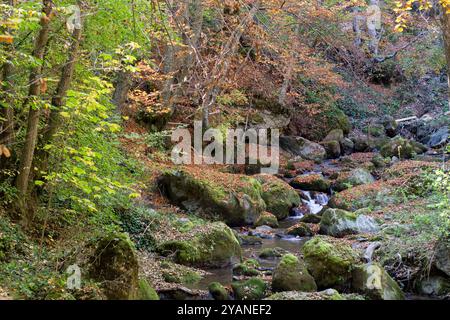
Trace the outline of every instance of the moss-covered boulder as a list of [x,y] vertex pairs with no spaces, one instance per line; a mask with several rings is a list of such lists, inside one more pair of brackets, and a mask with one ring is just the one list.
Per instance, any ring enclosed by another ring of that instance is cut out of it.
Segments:
[[352,289],[374,300],[404,300],[404,295],[398,284],[392,279],[382,267],[374,263],[356,266],[352,273]]
[[268,213],[269,212],[276,216],[276,218],[280,220],[286,218],[293,207],[297,207],[301,202],[300,198],[297,192],[288,184],[282,180],[270,175],[258,175],[253,177],[258,180],[262,185],[262,190],[261,195],[266,205]]
[[234,267],[233,268],[233,275],[239,276],[254,277],[259,275],[260,273],[257,269],[260,265],[258,261],[254,259],[249,259],[239,264]]
[[314,235],[313,231],[311,229],[306,223],[301,222],[287,229],[286,234],[293,236],[300,237],[310,237]]
[[319,292],[302,292],[296,291],[282,292],[276,293],[267,298],[266,300],[287,300],[306,301],[315,300],[319,301],[326,300],[365,300],[364,297],[356,294],[341,294],[337,291],[333,289],[329,289]]
[[264,212],[258,219],[255,224],[255,227],[266,226],[268,226],[272,228],[278,228],[279,226],[278,220],[276,216],[268,212]]
[[100,283],[106,297],[111,300],[123,300],[134,299],[139,286],[138,269],[139,269],[137,257],[134,246],[127,235],[120,233],[113,233],[104,236],[96,240],[94,251],[88,262],[88,277],[96,282]]
[[213,298],[215,300],[222,301],[229,300],[230,298],[229,294],[226,288],[221,284],[217,282],[212,282],[208,287],[209,292]]
[[397,136],[389,141],[381,147],[380,153],[384,157],[397,157],[401,159],[411,159],[415,153],[416,150],[409,140],[405,139],[400,136]]
[[286,250],[282,248],[277,247],[273,248],[266,248],[261,251],[259,255],[259,258],[268,260],[273,259],[279,258],[288,253],[287,250]]
[[374,218],[361,214],[360,215],[339,209],[328,209],[323,213],[320,225],[320,234],[329,235],[335,237],[343,237],[347,235],[363,233],[375,233],[379,231],[379,227]]
[[165,256],[173,256],[175,262],[185,265],[201,266],[214,268],[229,265],[235,261],[240,260],[241,254],[240,244],[232,230],[222,222],[209,224],[202,232],[195,234],[188,240],[172,240],[161,243],[158,247],[158,252]]
[[337,141],[334,140],[330,141],[324,141],[320,143],[325,149],[326,153],[328,159],[335,159],[340,157],[342,151],[341,150],[341,144]]
[[326,157],[326,151],[323,146],[319,144],[297,136],[284,136],[280,138],[280,147],[289,152],[295,156],[299,156],[306,160],[314,161],[319,163],[323,161]]
[[188,210],[200,212],[214,216],[219,215],[228,224],[232,226],[239,226],[253,224],[266,209],[265,203],[262,197],[262,185],[255,179],[247,176],[222,173],[217,171],[204,169],[197,171],[193,169],[184,169],[180,170],[171,170],[164,173],[159,181],[160,187],[172,202]]
[[333,208],[337,208],[350,211],[353,211],[364,208],[381,208],[402,201],[395,195],[395,185],[385,181],[378,181],[371,184],[367,184],[354,187],[335,194],[330,200],[328,206]]
[[334,242],[324,237],[318,236],[309,241],[302,247],[302,251],[308,270],[315,280],[319,288],[341,288],[349,286],[353,268],[358,264],[359,258],[357,254],[348,244],[341,242]]
[[150,285],[146,279],[140,279],[138,285],[138,290],[137,297],[135,297],[139,300],[159,300],[159,297],[157,293],[154,288]]
[[312,224],[319,224],[321,221],[321,216],[317,214],[306,214],[299,220],[301,223]]
[[258,278],[252,278],[245,281],[238,282],[234,282],[232,285],[234,296],[237,300],[260,300],[264,298],[267,289],[267,285],[262,279]]
[[338,178],[333,185],[333,189],[337,191],[342,191],[349,188],[356,186],[373,183],[375,182],[375,179],[369,171],[363,168],[352,169],[350,172],[344,172],[340,174]]
[[331,182],[325,178],[322,174],[308,174],[306,175],[302,175],[295,178],[290,182],[291,186],[297,189],[307,191],[311,191],[328,192],[331,186]]
[[344,140],[344,131],[341,129],[335,129],[331,131],[330,131],[327,136],[322,140],[324,141],[335,141],[340,142]]
[[276,292],[285,291],[294,291],[311,292],[317,290],[317,286],[313,277],[309,273],[306,267],[304,262],[300,260],[295,256],[291,254],[283,256],[283,257],[278,265],[274,271],[272,281],[272,290]]

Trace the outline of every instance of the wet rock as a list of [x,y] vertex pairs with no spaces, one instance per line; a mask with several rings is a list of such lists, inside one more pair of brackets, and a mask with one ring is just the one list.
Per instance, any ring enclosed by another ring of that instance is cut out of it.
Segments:
[[171,170],[164,173],[159,182],[160,187],[171,201],[187,210],[198,211],[215,216],[220,215],[225,222],[232,226],[239,226],[249,224],[253,224],[266,209],[266,205],[262,197],[262,186],[257,180],[247,176],[228,174],[210,170],[205,170],[201,172],[191,172],[187,170]]
[[319,300],[366,300],[362,296],[355,294],[341,294],[337,291],[333,289],[328,289],[321,292],[301,292],[297,291],[281,292],[275,294],[267,298],[267,300],[295,300],[300,301]]
[[294,188],[306,191],[311,191],[328,192],[331,186],[331,182],[325,178],[322,174],[311,174],[299,176],[293,179],[289,184]]
[[431,135],[428,144],[431,148],[439,148],[445,145],[446,143],[449,139],[450,135],[450,131],[448,126],[440,128],[436,133],[435,133]]
[[275,236],[273,228],[272,228],[268,226],[260,226],[250,231],[252,236],[253,235],[259,237],[263,239],[273,239]]
[[254,236],[245,235],[239,234],[238,237],[239,240],[242,245],[258,245],[262,244],[262,240],[260,237]]
[[437,268],[443,272],[448,276],[450,276],[450,239],[442,239],[444,240],[440,240],[436,246],[435,251],[435,264]]
[[440,276],[431,276],[428,278],[424,279],[420,282],[418,287],[420,294],[432,296],[443,296],[450,293],[450,280]]
[[286,232],[289,235],[299,237],[310,237],[314,235],[314,234],[309,226],[305,223],[299,223],[289,228]]
[[252,278],[248,280],[240,282],[234,282],[232,285],[233,292],[236,300],[260,300],[264,298],[267,289],[267,285],[262,279],[258,278]]
[[358,168],[353,170],[348,173],[342,173],[336,181],[333,187],[337,191],[342,191],[351,187],[368,184],[375,182],[375,179],[369,171],[363,168]]
[[359,215],[346,211],[338,209],[329,209],[322,215],[322,219],[320,225],[320,233],[325,235],[329,235],[335,237],[343,237],[347,235],[363,233],[375,233],[379,231],[379,227],[374,218],[364,215]]
[[317,162],[321,162],[325,159],[326,155],[326,151],[321,145],[300,137],[292,136],[285,136],[280,138],[280,146],[285,150],[292,153],[293,155],[300,156],[304,159],[313,161]]
[[354,267],[359,261],[359,257],[347,243],[336,243],[329,240],[325,237],[318,236],[307,242],[302,248],[301,251],[303,254],[308,270],[315,280],[319,288],[341,288],[349,285],[352,274],[351,274]]
[[357,292],[363,294],[372,299],[377,300],[404,300],[404,294],[398,285],[387,273],[382,267],[374,263],[363,265],[361,265],[355,268],[352,273],[353,278],[352,281],[352,288]]
[[288,217],[290,211],[293,207],[297,207],[301,202],[300,198],[297,192],[288,184],[282,180],[270,175],[258,175],[253,177],[258,180],[262,184],[262,188],[261,195],[267,206],[267,211],[273,214],[276,218],[280,220]]
[[208,267],[212,268],[223,267],[231,264],[235,261],[241,259],[241,247],[232,230],[221,222],[217,222],[210,225],[206,230],[194,235],[192,239],[188,240],[175,240],[164,242],[158,246],[158,252],[165,256],[173,256],[176,263],[187,265]]
[[317,286],[313,277],[309,273],[305,265],[304,261],[300,260],[295,256],[291,254],[283,256],[283,257],[278,265],[274,271],[272,281],[272,290],[276,292],[287,291],[293,291],[312,292],[317,290]]
[[212,282],[208,287],[209,292],[215,301],[216,300],[221,301],[225,301],[230,299],[229,294],[225,287],[221,284],[217,282]]

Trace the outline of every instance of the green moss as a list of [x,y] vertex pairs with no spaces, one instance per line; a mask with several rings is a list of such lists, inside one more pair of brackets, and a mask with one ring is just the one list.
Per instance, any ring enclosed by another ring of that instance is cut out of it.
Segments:
[[229,296],[228,292],[225,288],[224,286],[217,282],[212,282],[208,287],[209,292],[214,299],[215,300],[223,301],[228,300],[229,300]]
[[270,213],[267,212],[262,214],[255,224],[256,227],[263,226],[265,225],[274,228],[278,228],[279,226],[279,225],[277,217]]
[[231,229],[222,223],[213,223],[206,232],[198,233],[194,239],[187,241],[175,240],[162,243],[158,248],[158,251],[165,256],[173,254],[175,262],[186,265],[206,266],[213,267],[219,267],[230,264],[233,259],[240,259],[241,255],[241,250],[239,242]]
[[260,258],[265,259],[274,259],[280,257],[282,257],[286,252],[286,250],[276,247],[278,248],[266,248],[261,251],[259,255]]
[[313,278],[308,272],[303,261],[301,261],[295,256],[291,254],[286,254],[288,255],[284,255],[280,262],[274,271],[272,281],[272,290],[275,291],[305,291],[303,292],[316,291],[317,290],[317,286]]
[[15,254],[19,254],[23,252],[23,247],[22,247],[25,242],[25,237],[21,230],[17,227],[6,217],[0,216],[0,263],[5,262],[12,258]]
[[303,246],[302,251],[309,271],[316,281],[318,286],[321,288],[338,288],[346,285],[351,276],[352,268],[358,263],[358,255],[354,252],[350,246],[344,243],[333,243],[329,241],[324,237],[316,237],[309,241]]
[[140,279],[139,282],[139,286],[138,295],[137,299],[142,300],[159,300],[159,297],[157,293],[154,288],[150,286],[150,285],[146,279]]
[[239,300],[261,300],[265,295],[267,289],[267,285],[262,279],[258,278],[252,278],[248,280],[241,282],[235,282],[231,285],[236,299]]

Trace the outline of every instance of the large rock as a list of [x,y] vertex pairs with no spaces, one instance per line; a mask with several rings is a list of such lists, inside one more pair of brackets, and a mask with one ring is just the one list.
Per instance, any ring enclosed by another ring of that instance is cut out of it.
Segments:
[[349,286],[354,266],[358,264],[359,258],[358,256],[348,244],[339,242],[333,242],[324,237],[318,236],[304,244],[301,250],[303,254],[308,270],[315,280],[319,288],[341,288]]
[[356,291],[374,300],[404,300],[404,294],[398,285],[387,273],[382,267],[374,263],[364,265],[360,265],[353,270],[352,288]]
[[330,141],[324,141],[320,143],[325,149],[326,150],[327,158],[330,159],[335,159],[340,157],[342,151],[341,150],[341,146],[339,142],[334,140]]
[[291,186],[297,189],[307,191],[311,191],[328,192],[331,186],[331,182],[325,178],[322,174],[306,174],[308,175],[303,175],[295,177],[290,183]]
[[228,292],[225,287],[221,284],[217,282],[212,282],[208,287],[209,292],[213,298],[215,300],[222,301],[229,300],[230,298]]
[[305,301],[314,300],[312,301],[319,300],[317,301],[326,300],[365,300],[364,297],[356,294],[341,294],[337,291],[333,289],[329,289],[319,292],[302,292],[296,291],[282,292],[276,293],[267,298],[266,300],[284,300],[282,301],[288,300]]
[[342,173],[337,180],[333,187],[337,191],[342,191],[351,187],[357,186],[365,184],[369,184],[375,182],[375,179],[369,171],[363,168],[358,168],[346,173]]
[[382,119],[381,123],[383,124],[385,131],[385,132],[389,137],[393,137],[395,136],[397,131],[398,125],[394,118],[391,116],[386,116]]
[[419,284],[418,291],[419,289],[420,294],[432,296],[443,296],[450,293],[450,279],[445,278],[440,276],[430,276],[430,277],[422,280]]
[[212,170],[202,169],[200,172],[184,170],[173,170],[165,172],[160,179],[159,184],[170,200],[188,210],[195,211],[199,211],[214,216],[220,215],[225,222],[232,226],[240,226],[255,223],[261,214],[266,208],[265,202],[262,198],[262,185],[255,179],[247,176],[222,173]]
[[199,266],[213,268],[218,268],[227,266],[241,259],[241,249],[240,244],[232,230],[221,222],[217,222],[210,225],[200,232],[191,236],[189,240],[172,240],[161,243],[158,247],[158,252],[165,256],[173,256],[175,262],[185,265]]
[[439,129],[438,131],[431,135],[428,144],[431,148],[439,148],[445,145],[449,139],[450,135],[450,131],[448,126]]
[[278,265],[274,271],[272,281],[272,290],[276,292],[285,291],[293,291],[312,292],[317,290],[317,286],[313,277],[309,274],[304,262],[300,260],[292,254],[288,254],[283,257]]
[[281,148],[297,156],[301,156],[303,159],[312,161],[319,162],[323,161],[326,157],[326,151],[323,146],[308,140],[301,137],[291,136],[284,136],[280,138],[280,144]]
[[138,269],[139,271],[138,261],[134,246],[127,235],[119,233],[113,233],[102,237],[95,242],[93,254],[88,260],[88,277],[94,281],[100,283],[103,291],[106,297],[111,300],[122,300],[135,299],[139,290],[139,286]]
[[264,298],[267,289],[267,285],[262,279],[258,278],[252,278],[248,280],[240,282],[234,282],[232,285],[233,292],[236,300],[260,300]]
[[381,147],[380,153],[384,157],[396,157],[402,159],[411,159],[417,150],[410,141],[400,136],[397,136],[389,141]]
[[335,237],[343,237],[347,235],[363,233],[375,233],[379,231],[379,227],[374,218],[364,215],[357,215],[357,214],[338,209],[328,209],[323,213],[320,225],[320,233],[325,235],[329,235]]
[[280,220],[287,218],[289,214],[291,209],[300,205],[301,201],[300,197],[296,191],[288,184],[282,180],[270,175],[265,175],[261,174],[253,177],[262,184],[262,190],[261,195],[267,206],[267,211],[271,213],[276,216]]
[[305,223],[300,222],[300,223],[297,224],[289,228],[286,232],[289,235],[299,237],[309,237],[313,236],[313,232],[309,226]]
[[435,251],[434,258],[435,256],[435,263],[436,267],[450,277],[450,239],[445,239],[447,240],[440,240],[436,246]]
[[323,141],[335,141],[340,142],[344,140],[344,133],[342,129],[336,129],[329,132],[329,133],[324,139]]
[[255,225],[257,227],[264,226],[268,226],[272,228],[278,228],[279,226],[278,220],[276,216],[268,212],[264,212],[259,218],[256,222]]

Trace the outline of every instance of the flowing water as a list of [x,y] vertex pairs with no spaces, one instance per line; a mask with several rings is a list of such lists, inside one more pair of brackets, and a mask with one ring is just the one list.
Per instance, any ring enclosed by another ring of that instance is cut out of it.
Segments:
[[[290,217],[280,222],[279,228],[274,229],[265,226],[250,230],[252,234],[260,236],[262,243],[258,245],[243,245],[242,250],[244,259],[256,259],[260,262],[261,270],[274,270],[280,259],[262,259],[258,256],[262,250],[269,248],[280,248],[288,252],[297,254],[305,242],[311,238],[288,236],[285,231],[292,226],[296,225],[305,214],[316,214],[320,212],[324,206],[328,204],[329,199],[328,195],[321,193],[316,193],[301,191],[303,202],[301,206],[292,210]],[[188,288],[193,289],[207,290],[208,286],[211,282],[219,282],[225,285],[230,285],[233,279],[232,265],[230,267],[212,270],[207,270],[209,274],[205,276],[202,280],[194,284],[187,285]],[[244,235],[248,235],[248,232],[241,232],[241,230],[236,230]]]

